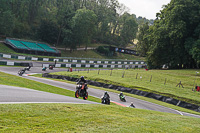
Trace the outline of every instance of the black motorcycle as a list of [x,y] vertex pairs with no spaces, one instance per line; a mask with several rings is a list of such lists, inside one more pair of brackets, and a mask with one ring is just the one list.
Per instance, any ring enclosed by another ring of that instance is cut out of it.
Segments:
[[81,83],[83,84],[78,84],[76,87],[75,97],[77,98],[80,97],[78,96],[83,97],[84,100],[87,100],[88,98],[88,93],[86,88],[87,84],[85,83]]
[[110,98],[106,96],[102,96],[101,99],[101,103],[104,104],[110,104]]
[[27,70],[23,69],[18,71],[18,75],[21,76],[25,73],[25,71]]

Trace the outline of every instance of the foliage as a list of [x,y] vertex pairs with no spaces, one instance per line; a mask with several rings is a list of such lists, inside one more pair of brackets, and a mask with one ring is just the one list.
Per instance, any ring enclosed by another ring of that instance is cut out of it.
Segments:
[[[52,0],[1,0],[0,7],[0,34],[10,37],[25,39],[29,39],[40,40],[51,44],[55,44],[55,46],[64,45],[72,50],[77,48],[78,45],[83,44],[87,47],[89,43],[93,42],[97,42],[113,44],[120,45],[121,42],[125,46],[132,40],[135,38],[135,33],[137,30],[137,26],[135,18],[135,15],[131,15],[125,12],[124,7],[119,4],[118,0]],[[129,16],[126,20],[121,21],[125,16]],[[121,10],[120,14],[116,11]],[[118,22],[120,19],[120,23]]]
[[97,49],[98,52],[103,54],[108,55],[109,53],[109,49],[102,46],[99,46]]
[[199,49],[198,45],[199,45],[198,41],[200,32],[199,27],[200,14],[199,16],[200,5],[198,0],[172,0],[168,5],[164,6],[163,10],[159,13],[157,13],[157,18],[154,22],[154,25],[149,27],[149,30],[146,30],[142,41],[146,38],[146,35],[150,35],[150,39],[147,40],[147,42],[141,42],[141,48],[149,47],[148,51],[146,52],[148,61],[150,67],[161,68],[165,64],[171,68],[196,68],[199,63],[199,58],[198,53]]

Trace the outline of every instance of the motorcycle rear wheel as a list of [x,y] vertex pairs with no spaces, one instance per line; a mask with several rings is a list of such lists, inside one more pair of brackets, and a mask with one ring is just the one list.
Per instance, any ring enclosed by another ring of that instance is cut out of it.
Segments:
[[86,96],[83,97],[84,100],[87,100],[88,98],[88,92],[86,92]]

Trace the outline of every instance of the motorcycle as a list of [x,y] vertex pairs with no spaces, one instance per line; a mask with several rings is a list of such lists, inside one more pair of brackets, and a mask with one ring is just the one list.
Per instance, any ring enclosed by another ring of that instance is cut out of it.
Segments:
[[87,100],[88,98],[88,93],[85,87],[86,87],[87,84],[85,83],[81,83],[83,84],[78,84],[76,87],[75,97],[77,98],[80,97],[78,96],[83,97],[84,100]]
[[42,70],[42,71],[46,71],[47,67],[43,67]]
[[135,107],[132,102],[131,105],[128,107],[135,108]]
[[52,65],[48,67],[50,68],[48,69],[53,70],[53,66]]
[[126,102],[125,96],[124,95],[120,96],[120,94],[118,94],[121,101]]
[[101,99],[101,103],[104,104],[110,104],[110,99],[111,98],[102,96]]
[[23,69],[18,71],[18,75],[21,76],[25,73],[25,70]]

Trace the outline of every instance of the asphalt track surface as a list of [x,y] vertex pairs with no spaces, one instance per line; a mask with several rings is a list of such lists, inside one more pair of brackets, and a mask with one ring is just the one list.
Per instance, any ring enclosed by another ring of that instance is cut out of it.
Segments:
[[[0,86],[0,98],[0,103],[17,103],[21,102],[26,103],[38,103],[42,102],[49,103],[49,102],[54,103],[76,103],[95,104],[95,102],[91,102],[87,100],[78,99],[50,93],[32,90],[30,89],[16,87],[4,86]],[[120,105],[128,107],[132,101],[136,108],[143,109],[152,110],[162,112],[170,113],[193,117],[200,118],[200,116],[178,111],[173,109],[168,108],[163,106],[152,103],[142,100],[127,96],[126,97],[126,101],[128,102],[124,102],[120,101],[117,93],[109,92],[108,92],[111,98],[111,101]],[[41,73],[45,73],[41,69],[43,68],[39,67],[32,67],[30,71],[26,71],[26,73],[21,77],[28,79],[40,82],[54,86],[62,88],[73,91],[75,91],[75,86],[77,85],[65,83],[64,82],[56,81],[50,79],[33,77],[34,76],[27,76],[30,74]],[[0,67],[0,71],[3,72],[15,75],[17,75],[17,72],[22,68],[16,67]],[[88,91],[89,95],[89,96],[93,96],[99,98],[103,95],[104,91],[103,90],[95,89],[90,86],[89,87]],[[50,72],[67,71],[67,69],[59,68],[55,68],[52,70],[47,69],[47,71],[45,72]],[[3,88],[8,88],[7,90]]]

